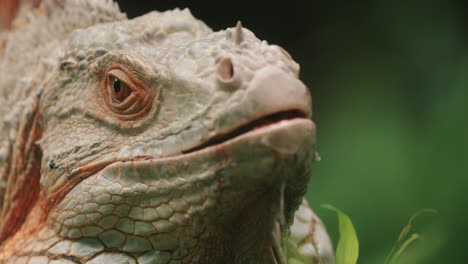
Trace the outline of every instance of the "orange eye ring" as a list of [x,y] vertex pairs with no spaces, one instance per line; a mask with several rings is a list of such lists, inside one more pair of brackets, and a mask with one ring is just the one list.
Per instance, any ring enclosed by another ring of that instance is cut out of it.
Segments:
[[132,120],[137,119],[149,111],[153,97],[153,93],[143,85],[139,85],[134,80],[134,78],[124,70],[120,68],[111,68],[106,74],[104,86],[104,95],[107,106],[119,119],[126,120]]

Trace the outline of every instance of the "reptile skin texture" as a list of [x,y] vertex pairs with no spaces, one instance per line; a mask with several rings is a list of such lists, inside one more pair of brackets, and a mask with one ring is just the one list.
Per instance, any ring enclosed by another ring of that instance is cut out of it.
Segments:
[[311,167],[317,156],[315,149],[315,125],[311,119],[311,97],[307,88],[299,79],[299,65],[280,47],[257,39],[253,33],[240,25],[216,32],[192,16],[188,9],[154,12],[129,20],[112,1],[84,0],[44,0],[21,10],[8,30],[0,32],[0,203],[0,263],[62,264],[85,263],[143,264],[210,263],[310,264],[315,263],[333,263],[333,250],[324,226],[303,199],[311,174]]

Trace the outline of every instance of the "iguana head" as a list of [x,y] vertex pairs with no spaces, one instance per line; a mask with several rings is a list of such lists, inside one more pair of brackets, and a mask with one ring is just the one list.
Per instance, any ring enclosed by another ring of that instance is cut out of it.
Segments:
[[188,10],[175,10],[163,13],[154,12],[132,20],[101,24],[73,31],[68,38],[56,68],[42,89],[38,107],[42,123],[42,137],[38,143],[42,152],[40,187],[40,214],[30,214],[38,221],[50,227],[62,238],[76,241],[98,239],[104,249],[140,257],[148,252],[160,252],[170,259],[206,263],[269,263],[275,259],[280,261],[282,239],[305,192],[314,156],[315,127],[311,119],[311,100],[307,87],[298,79],[299,67],[282,48],[257,39],[254,34],[240,26],[213,33],[206,25],[192,17]]

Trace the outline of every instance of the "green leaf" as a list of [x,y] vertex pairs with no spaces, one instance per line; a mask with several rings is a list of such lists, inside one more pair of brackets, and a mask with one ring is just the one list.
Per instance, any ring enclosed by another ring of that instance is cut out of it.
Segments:
[[419,234],[415,233],[413,233],[401,246],[399,249],[395,254],[390,262],[390,263],[394,263],[394,262],[402,253],[408,246],[410,244],[417,239],[419,239],[421,238]]
[[336,212],[338,216],[340,237],[336,251],[336,264],[353,264],[357,263],[358,256],[359,252],[359,244],[357,236],[353,225],[349,217],[341,211],[333,206],[325,203],[322,207]]
[[[398,258],[398,257],[408,245],[416,239],[420,238],[420,236],[414,233],[410,238],[403,243],[404,238],[405,238],[410,231],[412,229],[414,220],[419,216],[424,213],[437,213],[437,211],[433,209],[422,209],[414,214],[409,220],[407,225],[404,227],[399,236],[397,240],[386,259],[385,264],[390,264]],[[397,253],[394,252],[398,249]],[[413,238],[416,235],[417,237]]]

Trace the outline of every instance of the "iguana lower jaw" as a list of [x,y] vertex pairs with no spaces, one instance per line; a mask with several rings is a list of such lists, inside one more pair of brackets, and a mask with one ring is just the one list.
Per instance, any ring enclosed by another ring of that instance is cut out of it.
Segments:
[[[68,239],[79,239],[91,227],[95,227],[98,237],[105,243],[111,243],[114,250],[127,252],[128,245],[108,242],[107,234],[118,233],[130,239],[134,237],[142,237],[151,243],[154,249],[174,252],[179,248],[187,247],[182,241],[190,241],[192,247],[187,254],[199,254],[198,249],[204,248],[207,255],[201,254],[204,263],[269,263],[273,246],[272,233],[279,215],[284,214],[286,219],[291,217],[296,208],[282,208],[283,199],[290,201],[302,197],[304,191],[288,192],[287,187],[292,182],[300,186],[305,190],[313,158],[315,137],[315,125],[311,120],[304,118],[294,118],[279,121],[253,130],[221,143],[192,152],[171,157],[152,159],[138,159],[113,162],[95,174],[83,180],[67,193],[49,215],[49,219],[54,225],[55,232]],[[94,220],[85,217],[80,221],[68,221],[90,211],[83,211],[87,204],[98,204],[100,219]],[[112,224],[97,224],[114,215],[118,215],[119,220]],[[168,244],[160,241],[161,234],[172,242]],[[111,204],[114,211],[105,211]],[[283,223],[282,229],[289,223]],[[145,250],[144,246],[138,250]]]

